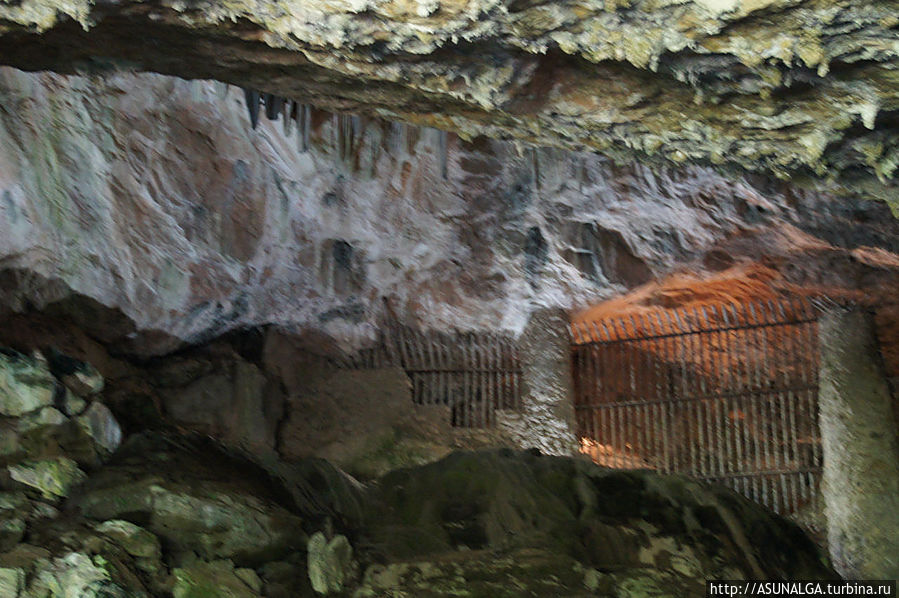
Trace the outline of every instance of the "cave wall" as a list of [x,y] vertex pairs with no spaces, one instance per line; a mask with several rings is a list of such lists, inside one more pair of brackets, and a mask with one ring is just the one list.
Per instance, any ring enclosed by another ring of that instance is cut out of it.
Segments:
[[728,260],[764,252],[769,240],[752,241],[787,224],[803,227],[824,244],[875,245],[896,252],[897,235],[883,204],[836,202],[826,195],[788,189],[766,181],[733,180],[698,166],[654,172],[643,166],[618,164],[594,154],[528,147],[481,138],[466,142],[438,131],[314,111],[309,132],[286,135],[278,123],[264,121],[256,131],[249,127],[240,91],[223,85],[145,74],[120,73],[91,77],[25,73],[4,67],[0,81],[0,305],[18,312],[83,295],[134,320],[136,332],[153,330],[159,333],[135,352],[167,352],[181,342],[200,343],[235,328],[269,323],[326,333],[348,346],[370,338],[387,315],[420,327],[496,328],[518,332],[534,308],[583,305],[622,291],[697,259],[732,240]]
[[667,3],[650,0],[563,0],[559,2],[475,0],[468,2],[349,2],[280,0],[91,2],[86,0],[23,0],[0,5],[0,63],[20,68],[71,73],[132,69],[199,79],[221,80],[338,111],[362,113],[457,132],[469,139],[480,135],[577,150],[588,148],[627,161],[637,159],[655,166],[716,165],[734,172],[761,173],[812,187],[885,200],[895,208],[899,98],[897,74],[899,23],[892,0],[872,0],[861,4],[839,0],[699,0]]

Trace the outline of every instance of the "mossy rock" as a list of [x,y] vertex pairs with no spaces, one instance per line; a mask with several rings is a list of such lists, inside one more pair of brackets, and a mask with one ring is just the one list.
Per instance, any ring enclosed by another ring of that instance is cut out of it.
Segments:
[[172,592],[173,598],[258,598],[261,584],[258,580],[247,580],[248,575],[246,570],[235,569],[231,561],[216,561],[214,562],[197,562],[185,567],[174,569],[175,584]]

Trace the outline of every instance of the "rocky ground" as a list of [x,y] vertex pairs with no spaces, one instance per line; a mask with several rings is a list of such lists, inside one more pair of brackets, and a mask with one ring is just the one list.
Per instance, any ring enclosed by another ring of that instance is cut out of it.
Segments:
[[356,597],[501,596],[688,596],[700,593],[707,578],[834,578],[815,546],[798,527],[726,489],[644,471],[610,471],[583,460],[507,450],[454,453],[432,464],[397,470],[363,484],[319,458],[284,460],[234,451],[205,436],[180,434],[170,428],[124,434],[107,406],[104,380],[92,366],[52,350],[28,355],[4,349],[0,363],[0,596],[15,598],[134,598],[144,596],[186,598],[291,598],[324,594]]

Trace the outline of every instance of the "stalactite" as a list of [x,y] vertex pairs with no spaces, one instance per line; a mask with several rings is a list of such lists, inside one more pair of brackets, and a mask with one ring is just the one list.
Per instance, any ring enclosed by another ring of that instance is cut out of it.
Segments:
[[337,147],[340,160],[347,166],[351,166],[355,151],[355,140],[358,132],[361,128],[361,122],[359,117],[344,114],[340,114],[337,119],[338,133],[338,140]]
[[300,118],[298,121],[298,136],[301,152],[305,152],[309,151],[310,145],[311,113],[311,106],[307,104],[303,104],[300,111]]
[[284,134],[287,138],[291,135],[294,122],[297,118],[297,103],[293,101],[285,101],[284,106],[284,113],[283,126]]
[[269,120],[273,121],[279,118],[284,103],[284,99],[278,96],[271,94],[264,94],[263,98],[266,106],[266,116]]
[[192,104],[201,103],[203,94],[204,81],[196,79],[189,80],[188,86]]
[[389,153],[395,156],[399,156],[400,150],[405,144],[405,136],[403,128],[404,127],[403,123],[395,122],[391,122],[388,135],[388,147]]
[[219,81],[215,81],[214,85],[216,93],[217,98],[221,101],[227,100],[230,90],[231,86],[224,82]]
[[245,101],[248,111],[252,128],[256,129],[259,121],[260,105],[261,96],[259,92],[250,89],[244,88]]
[[336,112],[331,115],[331,131],[329,148],[337,153],[338,161],[341,155],[339,146],[340,142],[340,121],[339,116]]
[[438,138],[438,151],[441,175],[444,180],[448,180],[448,135],[447,131],[437,130]]

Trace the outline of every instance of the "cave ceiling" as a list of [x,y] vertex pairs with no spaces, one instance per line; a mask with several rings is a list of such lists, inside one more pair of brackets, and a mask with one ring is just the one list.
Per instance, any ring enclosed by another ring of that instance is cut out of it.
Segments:
[[78,0],[20,0],[0,2],[0,62],[27,70],[91,73],[112,69],[151,71],[188,78],[217,79],[337,111],[371,115],[453,131],[466,138],[484,135],[538,145],[592,150],[625,160],[637,159],[654,164],[710,164],[736,173],[755,172],[810,186],[886,199],[896,210],[899,144],[899,6],[895,1],[773,0],[703,0],[692,2],[637,0],[496,1],[383,0],[313,1],[273,0],[109,2]]

